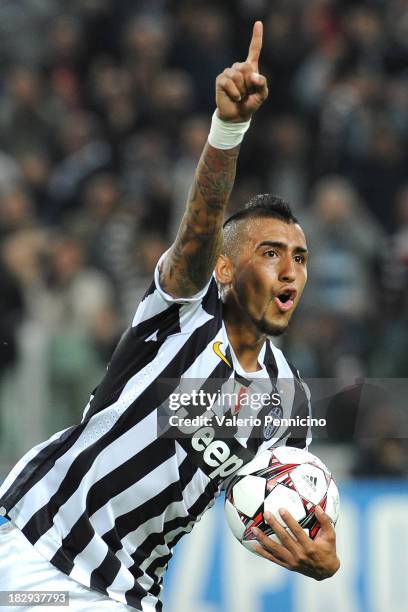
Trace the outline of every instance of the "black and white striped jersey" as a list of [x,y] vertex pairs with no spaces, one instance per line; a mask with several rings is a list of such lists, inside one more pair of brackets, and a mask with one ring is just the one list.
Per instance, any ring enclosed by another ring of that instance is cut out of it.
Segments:
[[[310,404],[307,390],[294,369],[270,340],[266,341],[259,358],[262,369],[255,373],[244,373],[233,352],[222,317],[222,305],[214,276],[200,293],[190,299],[173,299],[159,287],[159,262],[153,282],[138,307],[132,325],[121,339],[113,355],[105,376],[91,397],[80,423],[54,435],[28,452],[16,465],[0,488],[0,511],[13,521],[42,555],[63,572],[84,585],[140,610],[161,610],[160,596],[163,576],[175,545],[213,503],[225,479],[253,457],[259,449],[276,444],[306,445],[307,430],[299,439],[289,427],[270,429],[261,428],[251,436],[238,428],[232,437],[217,441],[217,432],[210,428],[196,428],[194,435],[173,436],[158,430],[158,413],[183,381],[198,380],[206,388],[232,380],[241,388],[250,389],[259,380],[271,392],[282,384],[286,385],[281,410],[282,415],[309,414]],[[232,409],[225,407],[224,412],[234,413]]]

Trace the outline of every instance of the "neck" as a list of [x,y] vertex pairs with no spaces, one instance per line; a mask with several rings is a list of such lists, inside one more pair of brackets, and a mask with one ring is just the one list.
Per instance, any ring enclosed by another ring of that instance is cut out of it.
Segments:
[[227,331],[229,340],[242,368],[246,371],[250,372],[262,369],[258,361],[260,351],[266,339],[266,335],[257,330],[253,323],[246,314],[241,311],[235,302],[227,301],[223,306],[223,317]]

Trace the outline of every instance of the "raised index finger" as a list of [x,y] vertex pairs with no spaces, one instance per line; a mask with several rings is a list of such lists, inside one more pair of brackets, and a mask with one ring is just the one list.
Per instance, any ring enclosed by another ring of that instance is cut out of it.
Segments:
[[247,57],[247,61],[255,64],[257,69],[261,50],[262,49],[263,29],[263,23],[260,21],[256,21],[254,25],[253,30],[252,37]]

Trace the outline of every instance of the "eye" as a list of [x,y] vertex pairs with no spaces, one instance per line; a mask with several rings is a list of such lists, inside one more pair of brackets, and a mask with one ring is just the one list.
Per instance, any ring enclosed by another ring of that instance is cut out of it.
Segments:
[[270,258],[277,256],[277,252],[274,250],[269,250],[265,252],[264,255]]
[[296,255],[294,258],[296,263],[305,263],[306,259],[304,255]]

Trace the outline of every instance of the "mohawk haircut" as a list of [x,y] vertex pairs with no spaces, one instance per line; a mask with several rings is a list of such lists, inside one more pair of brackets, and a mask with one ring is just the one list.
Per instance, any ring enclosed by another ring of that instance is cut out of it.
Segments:
[[247,225],[243,222],[247,219],[266,218],[274,218],[289,224],[298,223],[297,219],[294,215],[288,202],[278,196],[271,194],[261,194],[255,196],[248,201],[244,208],[231,215],[223,224],[223,252],[232,258],[239,249],[241,242],[241,235]]

